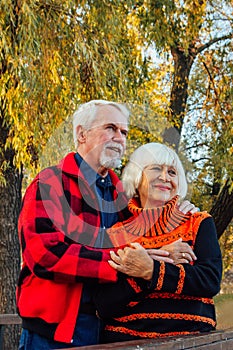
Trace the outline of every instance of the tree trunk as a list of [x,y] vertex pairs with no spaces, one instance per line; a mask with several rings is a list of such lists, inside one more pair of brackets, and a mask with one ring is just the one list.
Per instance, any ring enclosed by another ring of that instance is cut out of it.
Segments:
[[[178,150],[180,139],[180,134],[182,129],[188,95],[188,86],[190,70],[197,54],[197,51],[194,46],[190,46],[187,55],[181,48],[177,47],[171,48],[171,52],[174,60],[174,75],[170,99],[170,115],[168,118],[174,127],[165,130],[163,137],[164,142],[167,142],[177,150]],[[233,218],[233,191],[229,193],[230,181],[227,181],[220,192],[210,213],[214,218],[217,230],[218,237],[219,239]]]
[[[22,172],[14,166],[14,150],[10,147],[6,149],[6,141],[8,137],[10,128],[9,117],[9,110],[7,91],[13,88],[17,88],[18,80],[18,76],[12,73],[14,68],[9,59],[9,52],[7,55],[5,50],[1,47],[0,75],[4,82],[6,81],[3,91],[5,91],[6,95],[2,94],[0,100],[0,193],[0,284],[0,314],[11,313],[16,313],[15,291],[20,267],[20,250],[17,229],[17,223],[21,202]],[[4,26],[8,28],[9,36],[9,40],[11,40],[11,48],[13,53],[17,58],[19,44],[17,34],[19,27],[19,1],[13,0],[9,17],[5,19]],[[19,326],[12,326],[4,326],[1,333],[1,341],[0,348],[3,350],[16,350],[18,345],[20,330]],[[1,181],[3,177],[5,182]],[[10,75],[11,79],[7,79]]]
[[[22,179],[21,172],[14,167],[12,162],[13,156],[13,152],[7,151],[1,155],[0,163],[2,164],[4,158],[9,161],[9,165],[4,174],[6,182],[5,184],[0,186],[0,255],[0,313],[16,313],[15,293],[16,285],[19,273],[20,263],[20,252],[17,229],[17,222],[21,200],[21,189]],[[3,350],[16,350],[18,345],[20,330],[19,326],[4,326],[2,336],[0,347]],[[1,138],[4,131],[1,129],[0,134]]]
[[233,191],[229,192],[230,186],[230,180],[228,179],[219,194],[215,203],[210,212],[214,219],[217,231],[218,238],[220,238],[231,221],[233,217]]
[[164,142],[168,143],[172,146],[177,150],[178,150],[180,140],[180,136],[183,124],[186,106],[188,95],[188,89],[189,77],[190,71],[196,55],[194,47],[191,47],[188,54],[181,48],[177,46],[170,49],[174,60],[174,71],[172,87],[170,97],[170,102],[168,119],[174,127],[165,130],[163,137]]

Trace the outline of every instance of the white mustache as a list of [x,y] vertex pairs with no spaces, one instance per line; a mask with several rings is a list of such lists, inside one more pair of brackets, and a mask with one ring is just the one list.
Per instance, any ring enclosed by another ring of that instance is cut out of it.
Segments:
[[103,148],[107,149],[105,148],[111,148],[117,151],[118,152],[120,153],[118,154],[123,154],[124,150],[123,146],[121,144],[113,142],[110,142],[104,145],[106,146]]

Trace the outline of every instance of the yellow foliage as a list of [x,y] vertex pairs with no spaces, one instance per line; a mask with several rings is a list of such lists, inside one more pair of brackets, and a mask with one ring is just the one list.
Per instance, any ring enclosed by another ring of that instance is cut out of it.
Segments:
[[[136,119],[132,118],[132,126],[129,136],[129,142],[138,144],[151,140],[162,140],[162,125],[171,114],[170,103],[170,95],[174,82],[182,88],[184,82],[174,79],[175,69],[170,52],[173,47],[181,48],[187,55],[192,48],[201,44],[199,35],[206,13],[206,1],[188,1],[184,3],[180,1],[156,1],[145,0],[133,4],[129,1],[122,2],[116,1],[108,2],[99,0],[94,2],[82,1],[75,4],[71,0],[42,2],[35,0],[16,2],[5,0],[0,15],[0,22],[2,55],[0,59],[1,67],[5,69],[0,78],[0,101],[4,109],[4,123],[9,129],[8,138],[4,145],[4,150],[12,147],[15,151],[14,163],[18,166],[24,165],[27,169],[40,166],[38,160],[47,142],[61,123],[68,118],[81,102],[94,98],[112,99],[125,102],[130,105],[138,105],[143,111],[136,111]],[[207,126],[200,118],[196,123],[196,129],[201,130],[205,127],[211,128],[215,133],[219,132],[218,125],[209,121]],[[215,92],[223,95],[219,100],[225,100],[223,90],[225,85],[225,95],[230,82],[225,84],[222,80]],[[206,94],[205,108],[215,107],[214,99],[210,102],[210,94]],[[206,64],[211,65],[213,55],[206,50],[205,56]],[[173,126],[179,128],[183,120],[178,116],[173,119]],[[232,126],[224,138],[226,143],[232,133]],[[226,148],[228,156],[232,155],[232,145]],[[155,54],[155,47],[159,49],[159,59]],[[229,109],[228,122],[230,122],[231,114]],[[218,72],[216,66],[214,72]]]

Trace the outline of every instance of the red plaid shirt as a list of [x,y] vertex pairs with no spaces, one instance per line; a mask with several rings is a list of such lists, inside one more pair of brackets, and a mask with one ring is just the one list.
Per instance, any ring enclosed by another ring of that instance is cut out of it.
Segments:
[[[19,219],[19,235],[21,243],[23,262],[17,289],[17,303],[18,311],[27,329],[42,335],[52,337],[58,341],[67,342],[71,341],[77,317],[83,282],[87,281],[96,283],[107,282],[115,282],[117,278],[117,272],[108,265],[109,255],[109,250],[93,248],[100,226],[100,215],[97,198],[88,185],[75,160],[74,153],[70,153],[56,166],[45,169],[36,177],[28,188],[25,194]],[[116,202],[119,218],[123,221],[127,204],[127,200],[120,181],[113,171],[109,171],[114,188],[113,197]]]

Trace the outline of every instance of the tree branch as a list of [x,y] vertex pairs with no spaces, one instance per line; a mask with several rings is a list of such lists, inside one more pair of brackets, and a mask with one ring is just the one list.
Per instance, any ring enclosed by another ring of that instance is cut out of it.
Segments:
[[207,43],[203,45],[198,47],[197,50],[197,54],[203,51],[208,48],[212,45],[220,41],[221,41],[233,38],[233,33],[217,38],[215,38],[211,40]]

